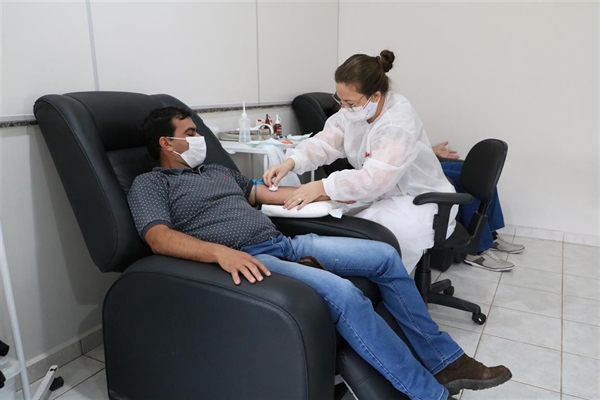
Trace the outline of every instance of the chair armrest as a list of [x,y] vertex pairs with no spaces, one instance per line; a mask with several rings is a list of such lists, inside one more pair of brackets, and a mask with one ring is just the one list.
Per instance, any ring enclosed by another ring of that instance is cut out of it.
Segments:
[[349,216],[342,216],[342,218],[336,218],[329,216],[319,218],[287,218],[273,217],[271,219],[276,226],[284,235],[293,236],[304,234],[313,233],[324,236],[335,236],[367,239],[380,241],[392,245],[401,256],[401,250],[395,235],[387,228],[375,222],[361,218]]
[[435,245],[445,242],[448,227],[451,209],[454,205],[467,204],[473,201],[473,196],[467,193],[452,193],[430,192],[419,195],[413,200],[413,204],[418,205],[429,204],[434,203],[438,205],[438,212],[434,217],[433,223],[434,235],[434,241]]
[[147,400],[196,398],[219,399],[249,398],[278,400],[285,398],[333,398],[335,343],[335,330],[326,304],[318,293],[302,282],[276,274],[252,285],[244,279],[239,287],[234,284],[230,275],[216,265],[154,255],[135,262],[112,286],[105,299],[103,317],[108,386],[112,398],[142,399]]
[[445,205],[466,204],[470,203],[474,200],[473,196],[467,193],[450,193],[432,192],[417,195],[413,201],[413,204],[418,205],[433,203],[440,205]]

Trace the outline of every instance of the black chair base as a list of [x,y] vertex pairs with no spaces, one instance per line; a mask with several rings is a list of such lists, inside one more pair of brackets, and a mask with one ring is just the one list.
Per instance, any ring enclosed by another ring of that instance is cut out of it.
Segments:
[[471,302],[458,298],[453,297],[454,291],[454,287],[449,279],[444,279],[446,280],[439,281],[431,285],[430,290],[427,295],[427,301],[430,303],[436,304],[472,313],[472,320],[479,325],[483,325],[487,319],[486,315],[481,312],[480,306]]
[[454,288],[450,280],[446,279],[433,283],[432,284],[430,263],[431,261],[431,252],[427,252],[421,259],[417,267],[415,275],[415,283],[423,299],[426,304],[432,303],[472,313],[472,320],[479,325],[483,325],[487,319],[486,315],[481,312],[480,306],[471,302],[461,299],[453,297],[454,293]]

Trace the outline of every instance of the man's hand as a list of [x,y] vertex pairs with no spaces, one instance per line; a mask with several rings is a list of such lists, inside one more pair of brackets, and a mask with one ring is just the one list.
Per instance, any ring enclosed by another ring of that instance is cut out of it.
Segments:
[[294,169],[295,163],[293,159],[288,159],[280,164],[270,167],[263,175],[263,179],[266,186],[278,185],[278,184],[290,171]]
[[223,246],[216,254],[217,262],[222,269],[231,274],[234,282],[238,286],[241,282],[239,274],[244,275],[249,282],[252,283],[263,280],[263,274],[270,277],[271,273],[263,263],[246,253]]
[[324,189],[323,183],[319,180],[302,185],[289,196],[285,199],[284,204],[284,209],[289,209],[296,207],[300,210],[309,203],[327,196]]
[[448,149],[447,146],[449,142],[447,141],[432,147],[432,149],[437,157],[441,158],[452,159],[459,159],[460,157],[457,153],[456,151]]

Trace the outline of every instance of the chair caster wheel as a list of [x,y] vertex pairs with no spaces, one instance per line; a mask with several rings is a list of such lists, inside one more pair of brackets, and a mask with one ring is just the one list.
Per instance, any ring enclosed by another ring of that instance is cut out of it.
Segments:
[[54,379],[49,389],[50,391],[54,391],[60,388],[64,385],[64,380],[62,377],[58,377]]
[[472,316],[472,320],[479,325],[483,325],[486,321],[486,315],[482,313],[476,314],[474,313]]
[[455,288],[452,286],[449,287],[443,291],[444,294],[449,296],[453,296],[454,292],[455,292]]

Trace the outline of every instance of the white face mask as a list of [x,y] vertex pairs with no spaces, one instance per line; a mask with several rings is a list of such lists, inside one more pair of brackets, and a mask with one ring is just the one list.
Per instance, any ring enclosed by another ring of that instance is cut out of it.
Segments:
[[351,122],[355,122],[364,121],[372,118],[376,111],[378,106],[378,102],[371,102],[369,98],[369,100],[365,106],[357,107],[352,107],[352,109],[342,108],[342,112],[346,119]]
[[189,149],[181,153],[174,151],[174,153],[179,155],[188,165],[190,168],[194,168],[200,165],[205,161],[207,150],[205,139],[203,136],[193,136],[184,138],[170,137],[170,139],[181,140],[186,140],[189,144]]

